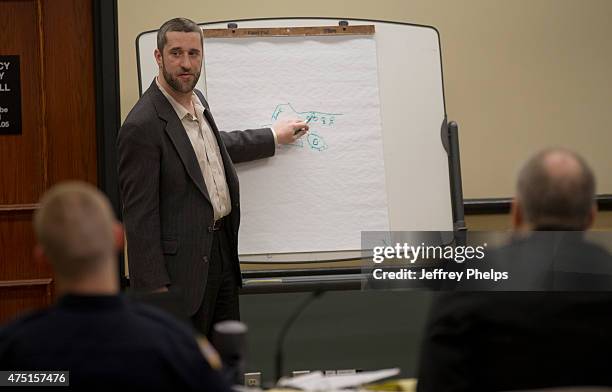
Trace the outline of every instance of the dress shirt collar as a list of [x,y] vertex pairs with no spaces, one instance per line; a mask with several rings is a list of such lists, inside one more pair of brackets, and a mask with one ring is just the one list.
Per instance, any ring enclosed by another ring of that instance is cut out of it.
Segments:
[[[175,111],[177,115],[182,122],[185,116],[189,116],[189,118],[192,118],[189,110],[188,110],[171,96],[159,82],[156,76],[155,81],[158,87],[162,93],[167,99]],[[199,114],[203,113],[204,108],[196,94],[192,91],[192,101],[196,110]]]

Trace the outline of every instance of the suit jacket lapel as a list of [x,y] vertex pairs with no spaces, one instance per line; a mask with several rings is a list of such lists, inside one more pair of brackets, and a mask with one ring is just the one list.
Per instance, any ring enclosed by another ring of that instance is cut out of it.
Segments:
[[159,90],[154,80],[150,88],[153,88],[153,102],[156,108],[159,117],[166,121],[166,125],[165,130],[173,144],[189,176],[206,199],[210,202],[210,199],[196,155],[192,145],[183,126],[171,105]]
[[224,161],[224,165],[227,165],[227,160],[231,160],[226,150],[224,145],[221,140],[220,134],[206,100],[202,93],[198,90],[194,90],[196,94],[200,100],[205,109],[204,111],[204,115],[217,141],[218,146],[219,146],[223,161]]
[[[233,164],[225,146],[221,139],[220,133],[212,115],[210,111],[209,106],[207,102],[202,93],[198,90],[194,90],[199,98],[201,102],[205,107],[204,114],[216,139],[221,154],[225,169],[227,178],[228,169],[229,169],[228,165],[232,165],[233,168]],[[228,180],[228,186],[232,186],[229,183],[229,178]]]
[[226,157],[229,158],[229,155],[226,150],[224,145],[220,139],[220,136],[219,131],[210,112],[210,110],[206,107],[205,111],[204,109],[204,114],[217,141],[218,146],[220,147],[220,151],[225,165],[226,163]]
[[205,108],[204,114],[216,139],[222,159],[224,166],[226,179],[229,190],[234,201],[238,196],[235,192],[235,187],[237,175],[230,156],[223,142],[219,131],[215,123],[212,115],[209,109],[207,104],[205,104],[206,110]]

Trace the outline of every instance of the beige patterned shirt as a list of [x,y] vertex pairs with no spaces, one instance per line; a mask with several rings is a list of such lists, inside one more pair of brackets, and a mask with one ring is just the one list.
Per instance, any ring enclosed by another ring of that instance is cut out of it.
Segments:
[[214,219],[217,220],[228,215],[231,211],[231,201],[222,159],[218,144],[214,135],[204,115],[204,111],[206,110],[195,93],[192,93],[192,102],[195,110],[196,116],[194,117],[191,112],[179,103],[161,86],[156,77],[156,82],[161,91],[171,104],[186,131],[195,152],[214,211]]

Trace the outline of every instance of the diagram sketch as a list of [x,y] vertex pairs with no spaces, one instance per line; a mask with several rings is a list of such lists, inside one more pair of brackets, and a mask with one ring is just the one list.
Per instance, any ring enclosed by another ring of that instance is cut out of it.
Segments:
[[[272,123],[284,117],[300,118],[309,124],[310,130],[307,136],[299,139],[295,142],[288,145],[292,147],[305,148],[304,138],[306,142],[310,150],[320,152],[328,149],[329,147],[321,133],[334,128],[337,122],[337,117],[344,115],[341,113],[328,113],[320,111],[298,111],[289,103],[278,104],[273,111],[271,118]],[[269,126],[272,124],[264,124],[263,126]]]

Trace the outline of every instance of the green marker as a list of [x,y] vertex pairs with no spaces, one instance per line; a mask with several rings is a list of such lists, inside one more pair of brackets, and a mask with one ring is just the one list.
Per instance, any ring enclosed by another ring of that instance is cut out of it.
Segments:
[[[294,135],[295,135],[305,129],[303,128],[299,129],[294,131]],[[306,124],[308,124],[311,120],[314,117],[312,116],[311,116],[306,120]]]

